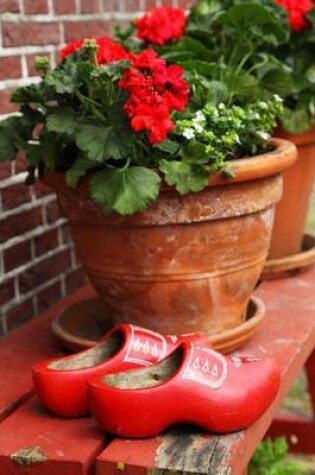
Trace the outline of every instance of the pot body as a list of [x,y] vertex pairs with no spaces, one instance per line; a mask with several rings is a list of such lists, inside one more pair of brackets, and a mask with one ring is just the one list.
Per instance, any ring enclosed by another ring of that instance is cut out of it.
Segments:
[[[143,326],[162,333],[178,334],[199,331],[216,334],[239,325],[244,319],[247,304],[261,273],[269,249],[275,203],[280,199],[282,190],[282,179],[279,173],[279,154],[273,152],[265,156],[277,163],[274,174],[272,166],[267,175],[245,182],[240,179],[242,173],[234,180],[214,179],[204,191],[181,196],[173,188],[163,187],[158,200],[145,212],[126,217],[104,212],[89,197],[88,180],[84,181],[74,190],[66,186],[61,175],[46,179],[56,190],[61,211],[68,219],[78,255],[88,276],[104,303],[113,323],[127,322]],[[294,145],[290,145],[282,154],[286,162],[293,161],[295,153]]]
[[315,125],[307,133],[299,135],[288,135],[281,131],[280,135],[296,144],[298,151],[298,158],[293,166],[284,171],[283,176],[283,196],[281,201],[277,204],[276,208],[274,228],[272,233],[271,244],[269,255],[269,259],[278,259],[296,254],[301,251],[304,232],[309,206],[309,201],[313,186],[315,167]]

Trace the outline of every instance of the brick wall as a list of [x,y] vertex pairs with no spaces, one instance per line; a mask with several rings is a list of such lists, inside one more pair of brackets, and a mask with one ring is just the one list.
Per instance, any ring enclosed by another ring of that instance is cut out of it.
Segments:
[[[6,334],[83,283],[85,278],[75,255],[65,220],[61,218],[58,212],[55,196],[41,184],[25,188],[25,163],[21,155],[14,163],[0,163],[0,334]],[[75,39],[111,33],[114,22],[123,24],[135,13],[154,6],[187,6],[185,0],[0,0],[0,120],[15,111],[15,106],[9,103],[10,91],[18,86],[25,85],[37,80],[33,64],[36,55],[47,55],[53,67],[58,59],[58,51],[64,43]]]

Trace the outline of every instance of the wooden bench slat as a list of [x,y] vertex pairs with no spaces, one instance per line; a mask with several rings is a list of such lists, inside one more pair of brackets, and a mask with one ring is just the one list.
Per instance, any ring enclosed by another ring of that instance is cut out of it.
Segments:
[[265,302],[267,315],[261,329],[251,341],[242,349],[242,353],[251,354],[265,354],[276,359],[282,374],[281,388],[277,398],[272,405],[260,419],[245,431],[224,436],[206,435],[197,431],[193,434],[184,430],[177,432],[170,431],[164,435],[156,438],[138,440],[116,439],[100,454],[97,460],[97,475],[119,474],[122,466],[126,475],[142,475],[146,466],[161,473],[166,470],[176,473],[191,473],[221,475],[242,475],[253,453],[278,410],[286,394],[315,346],[315,301],[314,297],[315,267],[295,278],[263,283],[257,293]]
[[85,286],[67,298],[63,299],[59,304],[53,306],[41,314],[31,322],[16,331],[7,337],[1,340],[0,351],[0,422],[26,399],[32,394],[32,388],[31,375],[30,370],[33,364],[44,359],[61,353],[61,348],[57,341],[52,335],[50,323],[53,319],[70,305],[75,303],[85,298],[89,298],[93,293],[90,286]]
[[19,475],[23,474],[42,475],[91,475],[96,455],[104,448],[105,435],[91,418],[85,418],[64,420],[51,415],[42,408],[37,398],[33,397],[0,424],[0,475]]

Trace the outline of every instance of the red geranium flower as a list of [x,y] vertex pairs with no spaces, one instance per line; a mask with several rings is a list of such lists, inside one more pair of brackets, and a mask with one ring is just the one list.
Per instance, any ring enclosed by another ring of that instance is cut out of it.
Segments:
[[309,25],[308,21],[305,19],[305,15],[309,13],[314,7],[312,0],[277,0],[277,3],[285,9],[287,10],[290,24],[292,29],[296,31],[302,30],[308,27]]
[[75,51],[80,50],[84,43],[84,40],[78,40],[73,42],[72,42],[63,47],[60,52],[60,56],[63,62],[69,55],[73,54]]
[[188,101],[189,97],[189,88],[187,82],[183,79],[183,75],[184,71],[180,66],[176,65],[170,65],[169,67],[165,67],[162,71],[157,72],[154,77],[154,84],[157,89],[157,91],[161,93],[169,105],[170,109],[174,109],[179,111],[183,111]]
[[143,39],[154,44],[162,45],[171,40],[182,38],[186,25],[186,18],[183,10],[175,8],[162,7],[160,8],[154,8],[142,17],[137,20],[136,25],[138,30],[137,34],[138,38]]
[[120,44],[113,41],[109,38],[104,36],[96,39],[97,45],[98,43],[99,48],[97,52],[97,57],[99,64],[109,64],[113,62],[127,59],[126,60],[130,59],[130,53],[124,49]]
[[[99,47],[97,51],[97,59],[99,64],[109,64],[113,62],[122,60],[127,59],[131,59],[130,53],[123,48],[120,44],[113,41],[108,37],[104,36],[96,39],[95,41]],[[85,40],[78,40],[68,44],[61,50],[60,55],[62,60],[65,60],[68,56],[72,54],[83,47]]]
[[148,137],[151,144],[159,143],[165,140],[167,136],[167,134],[173,130],[175,125],[173,121],[170,119],[169,110],[167,106],[163,104],[149,106],[148,104],[141,103],[133,110],[134,116],[131,121],[132,128],[135,132],[146,131],[148,132]]
[[133,65],[137,68],[145,70],[149,70],[152,72],[165,68],[166,62],[161,58],[157,54],[152,48],[147,48],[139,54],[134,54],[132,57]]

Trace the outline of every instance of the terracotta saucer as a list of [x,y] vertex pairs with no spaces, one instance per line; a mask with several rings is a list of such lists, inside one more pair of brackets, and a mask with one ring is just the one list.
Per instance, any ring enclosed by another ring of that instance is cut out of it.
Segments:
[[315,235],[306,234],[303,236],[302,249],[300,253],[277,259],[267,260],[265,264],[263,272],[261,278],[263,280],[270,280],[283,278],[291,276],[302,270],[307,268],[315,262]]
[[[93,346],[113,324],[107,316],[103,305],[99,299],[93,298],[71,306],[55,319],[52,325],[53,331],[63,345],[68,349],[72,351],[79,351]],[[257,330],[265,314],[265,307],[262,301],[256,297],[252,297],[248,305],[246,313],[246,321],[237,327],[230,330],[225,331],[218,335],[210,335],[209,339],[215,349],[222,352],[228,353],[243,345]]]

